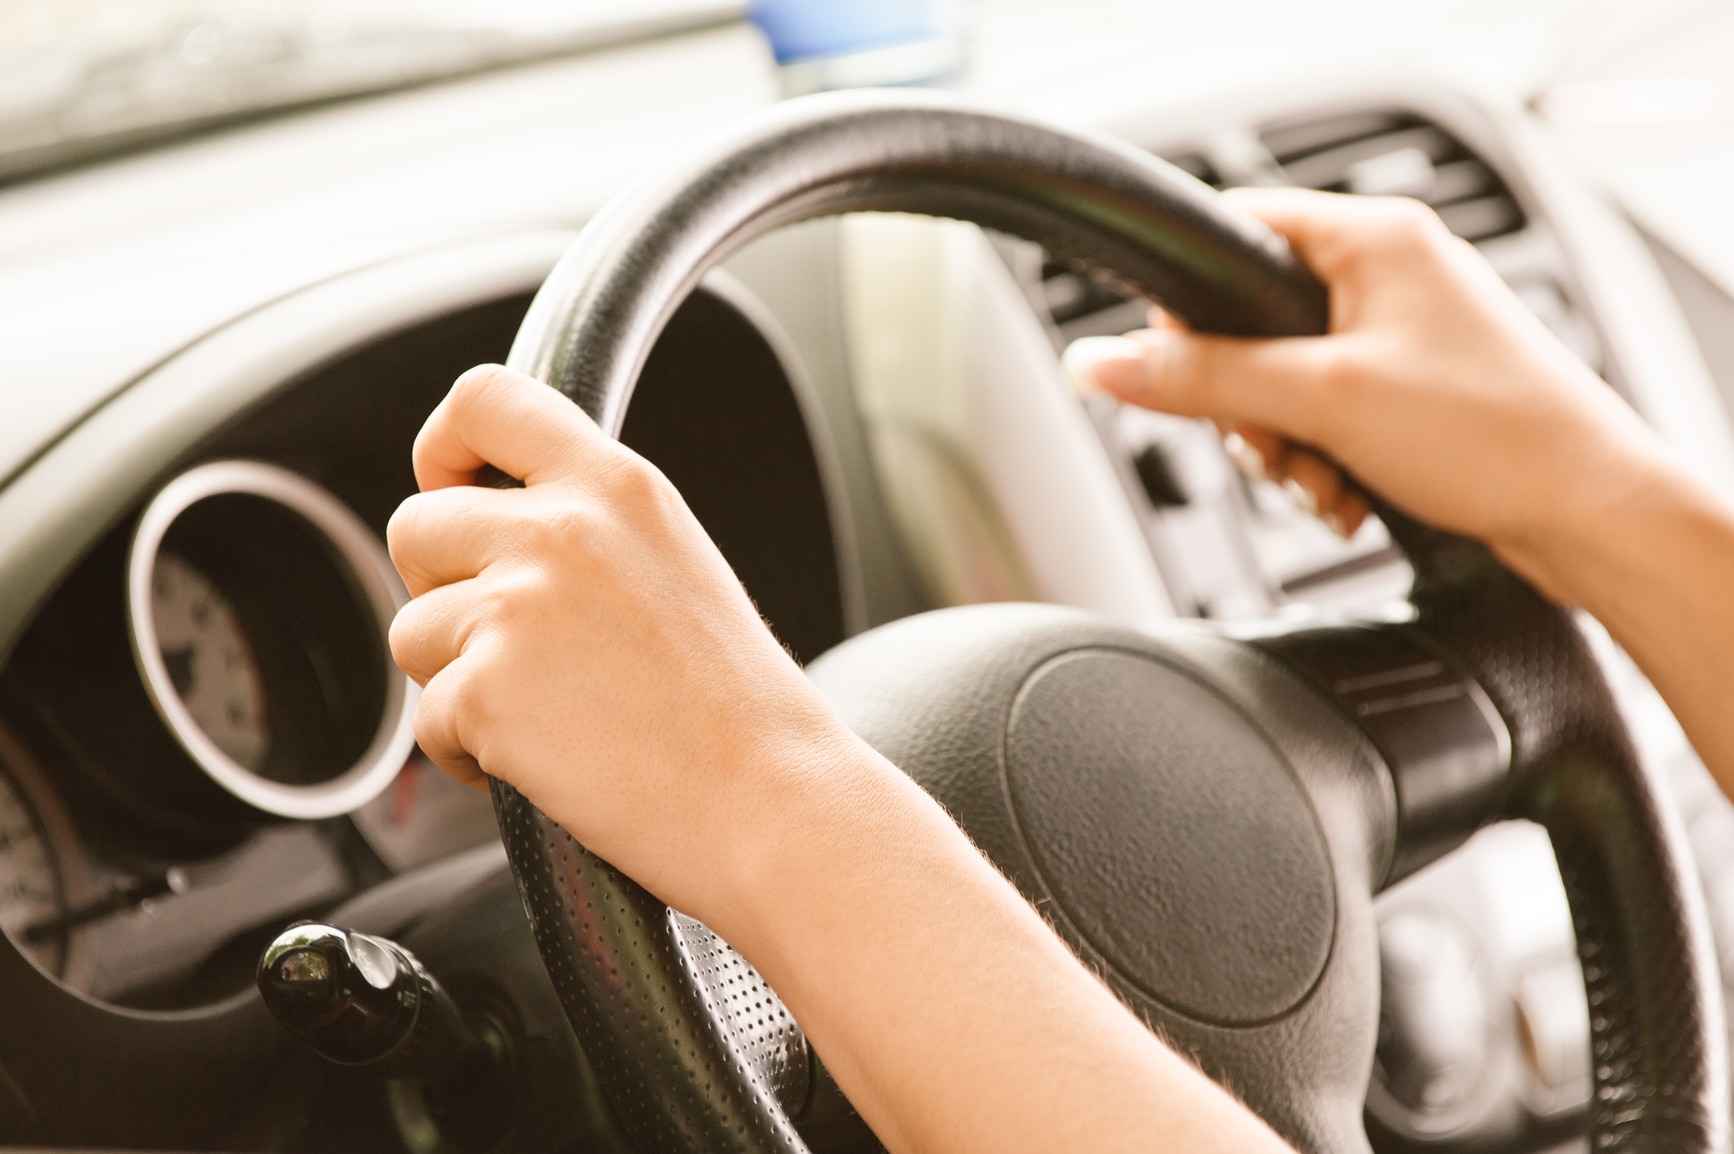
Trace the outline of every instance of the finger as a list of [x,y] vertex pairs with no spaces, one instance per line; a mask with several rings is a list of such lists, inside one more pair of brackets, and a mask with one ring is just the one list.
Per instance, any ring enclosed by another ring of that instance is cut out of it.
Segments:
[[1161,306],[1156,304],[1150,304],[1147,309],[1147,325],[1150,330],[1165,331],[1184,330],[1185,326],[1183,321],[1176,317]]
[[1231,421],[1222,421],[1217,424],[1223,434],[1225,450],[1243,474],[1252,480],[1264,481],[1281,480],[1284,475],[1284,463],[1289,446],[1281,437],[1257,426]]
[[1351,487],[1346,489],[1334,508],[1324,514],[1325,523],[1344,539],[1353,538],[1371,512],[1367,497],[1357,489]]
[[412,597],[419,597],[431,589],[476,576],[497,557],[502,546],[511,543],[510,513],[523,496],[521,491],[455,486],[413,495],[400,504],[387,525],[386,539],[388,551]]
[[474,627],[476,591],[471,582],[442,586],[415,598],[398,611],[389,629],[388,640],[393,659],[411,680],[425,687],[463,653]]
[[1341,471],[1315,454],[1303,449],[1292,449],[1285,460],[1286,486],[1304,510],[1316,516],[1335,509],[1342,498],[1345,486]]
[[461,671],[449,670],[427,683],[418,702],[412,725],[418,744],[431,761],[460,782],[482,789],[487,789],[487,776],[476,759],[465,746],[460,735],[458,700],[461,695]]
[[1402,197],[1367,197],[1292,188],[1246,188],[1230,189],[1224,194],[1238,208],[1248,212],[1285,238],[1302,260],[1327,282],[1336,282],[1347,262],[1364,257],[1370,240],[1387,241],[1420,237],[1442,239],[1449,234],[1435,211],[1419,201]]
[[588,416],[567,398],[539,381],[496,365],[482,365],[462,374],[428,419],[415,442],[413,460],[418,485],[423,491],[473,483],[477,469],[487,464],[530,485],[568,475],[597,446],[609,441]]
[[1319,422],[1342,412],[1342,403],[1321,404],[1320,392],[1330,383],[1338,355],[1334,338],[1288,338],[1253,340],[1196,335],[1188,332],[1147,330],[1120,337],[1086,337],[1069,346],[1061,362],[1066,375],[1078,392],[1103,392],[1125,402],[1178,415],[1209,417],[1260,426],[1296,441],[1319,443]]
[[1304,259],[1312,249],[1334,242],[1344,231],[1366,222],[1368,199],[1307,189],[1276,187],[1248,187],[1225,190],[1224,197],[1237,209],[1249,213],[1283,236]]
[[1243,473],[1252,479],[1285,482],[1299,486],[1306,495],[1302,505],[1312,511],[1331,529],[1346,539],[1354,535],[1370,512],[1366,497],[1352,484],[1337,466],[1309,451],[1295,448],[1279,437],[1257,427],[1231,422],[1219,422],[1225,449]]

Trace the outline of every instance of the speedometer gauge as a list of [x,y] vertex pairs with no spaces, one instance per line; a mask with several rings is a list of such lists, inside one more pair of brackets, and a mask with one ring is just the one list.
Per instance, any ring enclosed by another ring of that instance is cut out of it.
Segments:
[[259,770],[268,740],[264,686],[251,645],[233,607],[204,573],[175,554],[164,551],[157,555],[152,581],[152,610],[159,648],[174,689],[199,727],[223,752],[248,769]]
[[51,921],[61,913],[65,905],[60,871],[39,817],[18,785],[0,772],[0,924],[10,933],[20,936],[26,927]]
[[130,649],[149,702],[187,758],[212,782],[258,811],[309,821],[347,813],[377,796],[399,772],[413,745],[412,720],[417,690],[391,660],[388,636],[391,619],[408,597],[377,535],[333,493],[297,473],[261,461],[229,460],[199,464],[166,484],[141,512],[126,564],[126,606]]
[[62,922],[63,915],[85,896],[83,864],[69,820],[20,746],[4,730],[0,730],[0,927],[41,969],[71,984],[79,985],[83,956],[80,932]]

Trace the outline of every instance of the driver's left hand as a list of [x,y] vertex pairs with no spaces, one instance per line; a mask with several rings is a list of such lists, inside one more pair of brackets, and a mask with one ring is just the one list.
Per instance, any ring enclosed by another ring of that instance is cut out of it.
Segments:
[[[818,772],[856,744],[764,624],[741,584],[670,482],[648,461],[604,434],[583,411],[548,386],[495,365],[466,372],[431,416],[414,445],[414,468],[422,492],[404,502],[388,525],[389,550],[414,598],[390,630],[394,658],[424,689],[415,719],[415,734],[429,758],[464,781],[481,786],[484,773],[510,782],[586,844],[676,907],[698,912],[726,870],[736,838],[722,836],[767,816],[800,783],[783,777]],[[521,490],[478,487],[474,474],[486,463],[524,481]]]

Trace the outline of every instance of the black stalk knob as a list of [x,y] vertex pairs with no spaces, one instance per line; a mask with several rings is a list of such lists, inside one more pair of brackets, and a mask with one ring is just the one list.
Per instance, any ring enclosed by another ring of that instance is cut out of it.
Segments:
[[263,952],[255,979],[266,1006],[288,1029],[308,1041],[321,1056],[336,1064],[368,1067],[385,1076],[414,1078],[429,1084],[441,1082],[456,1067],[472,1044],[461,1014],[443,988],[408,951],[386,939],[310,921],[286,929]]

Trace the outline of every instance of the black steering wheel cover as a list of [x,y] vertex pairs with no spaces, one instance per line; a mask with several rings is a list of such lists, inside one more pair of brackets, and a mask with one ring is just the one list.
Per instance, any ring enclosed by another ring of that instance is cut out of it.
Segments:
[[[745,241],[783,223],[849,210],[906,211],[966,219],[1024,236],[1166,305],[1196,329],[1233,335],[1314,335],[1328,327],[1326,293],[1274,233],[1225,207],[1203,184],[1126,144],[968,108],[925,92],[872,92],[810,98],[781,106],[705,152],[659,171],[614,200],[591,222],[536,296],[507,364],[557,387],[617,435],[639,371],[669,315],[709,268]],[[1566,877],[1590,989],[1596,1095],[1592,1116],[1596,1149],[1722,1150],[1728,1137],[1727,1076],[1715,958],[1678,824],[1630,749],[1600,676],[1567,618],[1495,565],[1456,566],[1461,551],[1389,517],[1418,568],[1420,626],[1460,655],[1509,723],[1518,757],[1511,812],[1536,817],[1552,833]],[[624,1126],[645,1149],[773,1151],[803,1149],[778,1099],[776,1071],[753,1059],[659,928],[673,917],[633,882],[586,851],[506,784],[494,782],[495,803],[523,900],[570,1017]],[[621,964],[664,975],[649,987],[619,978]],[[685,1085],[677,1094],[652,1090],[671,1079]],[[589,916],[596,911],[632,911],[624,918]]]
[[1161,301],[1197,329],[1252,337],[1323,331],[1329,319],[1326,293],[1275,234],[1244,215],[1226,212],[1210,188],[1172,166],[1121,142],[973,109],[928,92],[854,92],[811,97],[779,106],[704,152],[656,172],[614,199],[593,219],[538,292],[510,353],[507,365],[559,387],[611,433],[617,433],[639,372],[662,326],[705,271],[747,241],[775,227],[818,216],[854,211],[908,212],[968,220],[1038,241],[1056,253],[1118,279],[1133,292]]
[[1728,1064],[1718,961],[1687,836],[1663,786],[1636,752],[1599,665],[1570,611],[1554,605],[1500,565],[1480,545],[1417,525],[1392,509],[1382,508],[1381,515],[1415,564],[1417,625],[1461,660],[1508,724],[1513,741],[1511,786],[1503,812],[1544,826],[1553,844],[1573,917],[1590,1010],[1594,1094],[1589,1108],[1595,1151],[1709,1151],[1729,1148]]
[[[804,1101],[808,1086],[805,1042],[787,1012],[745,960],[713,938],[706,953],[728,952],[720,973],[691,947],[689,921],[581,845],[512,787],[496,778],[489,786],[522,901],[553,985],[618,1122],[640,1149],[648,1151],[806,1151],[787,1114],[801,1105],[782,1094],[793,1085]],[[799,1041],[800,1065],[793,1070],[775,1061],[787,1041]]]

